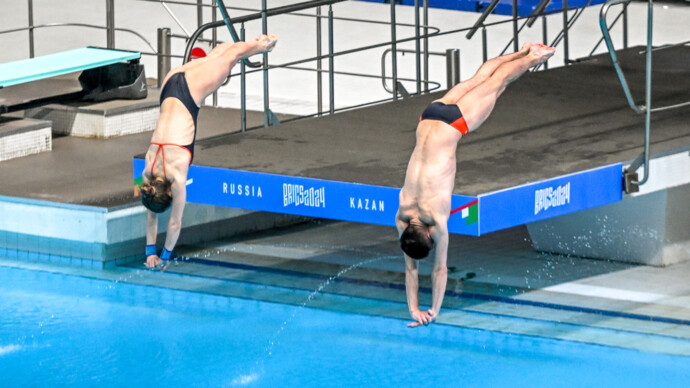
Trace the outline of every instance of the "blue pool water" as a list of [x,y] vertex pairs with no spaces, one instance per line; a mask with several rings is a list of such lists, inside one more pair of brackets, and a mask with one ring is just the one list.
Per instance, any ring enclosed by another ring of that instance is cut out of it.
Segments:
[[546,387],[598,386],[615,387],[684,386],[690,379],[690,358],[646,353],[614,348],[437,325],[419,329],[407,329],[401,320],[353,314],[345,314],[292,306],[224,297],[6,267],[0,267],[0,387],[42,386],[154,386],[177,387],[200,386],[303,387],[346,386],[475,386]]

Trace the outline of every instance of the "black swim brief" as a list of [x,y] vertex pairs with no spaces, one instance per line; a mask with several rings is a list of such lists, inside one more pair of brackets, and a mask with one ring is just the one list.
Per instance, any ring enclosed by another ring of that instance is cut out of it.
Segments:
[[433,102],[425,109],[420,117],[420,121],[425,120],[438,120],[446,123],[460,132],[464,136],[470,131],[458,106],[454,104],[445,104],[441,102]]

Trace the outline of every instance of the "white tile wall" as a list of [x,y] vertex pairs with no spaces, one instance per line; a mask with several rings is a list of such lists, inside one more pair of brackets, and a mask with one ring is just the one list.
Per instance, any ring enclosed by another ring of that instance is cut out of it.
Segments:
[[3,136],[0,132],[0,161],[3,161],[15,158],[52,150],[52,136],[50,126],[47,127],[22,133]]
[[155,130],[159,114],[159,106],[109,116],[76,110],[58,109],[47,107],[31,109],[26,112],[26,117],[37,118],[53,122],[53,133],[57,134],[84,137],[108,138],[150,131]]

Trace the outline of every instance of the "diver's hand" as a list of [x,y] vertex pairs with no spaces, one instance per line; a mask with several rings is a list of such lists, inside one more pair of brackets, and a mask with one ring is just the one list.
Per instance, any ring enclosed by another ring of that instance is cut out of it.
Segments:
[[147,268],[152,269],[156,268],[160,266],[161,270],[162,271],[166,269],[168,263],[163,261],[158,255],[150,255],[149,257],[148,255],[146,262],[144,263],[146,267]]
[[415,310],[411,312],[412,319],[416,322],[413,322],[407,325],[408,328],[413,328],[422,325],[427,325],[432,322],[436,318],[429,312],[432,310],[426,311]]

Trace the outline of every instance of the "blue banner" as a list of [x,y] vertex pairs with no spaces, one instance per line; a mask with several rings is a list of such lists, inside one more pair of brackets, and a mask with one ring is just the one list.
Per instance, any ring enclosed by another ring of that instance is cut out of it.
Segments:
[[[399,203],[399,188],[388,187],[306,178],[192,165],[189,170],[187,184],[187,202],[280,213],[383,225],[395,226],[395,218]],[[449,225],[453,233],[477,235],[478,229],[476,220],[468,223],[468,216],[471,221],[473,212],[468,208],[451,217]],[[134,159],[133,168],[135,183],[139,182],[144,168],[144,159]],[[472,197],[454,196],[452,202],[454,206],[460,206],[477,199]]]
[[[204,204],[374,224],[395,226],[395,218],[399,203],[399,188],[388,187],[306,178],[192,165],[189,170],[187,184],[187,201],[193,203]],[[452,233],[476,236],[498,230],[524,224],[622,200],[622,163],[614,165],[508,189],[475,197],[459,195],[452,195],[448,231]],[[140,184],[145,160],[134,158],[133,169],[135,184]]]
[[[314,179],[200,166],[192,165],[189,170],[187,184],[187,201],[193,203],[239,208],[359,222],[384,225],[395,225],[395,216],[397,212],[399,189],[395,188]],[[140,176],[144,166],[144,160],[134,159],[134,177]]]
[[486,233],[599,206],[622,200],[622,164],[618,163],[613,165],[564,176],[548,180],[516,187],[479,196],[480,210],[480,234]]

